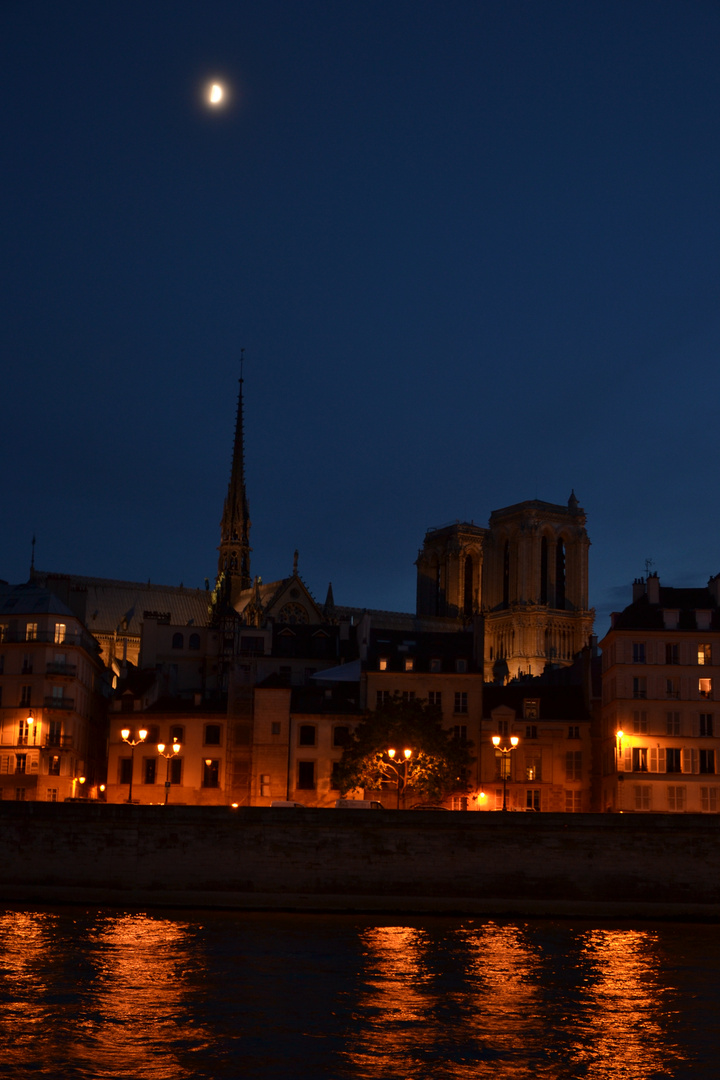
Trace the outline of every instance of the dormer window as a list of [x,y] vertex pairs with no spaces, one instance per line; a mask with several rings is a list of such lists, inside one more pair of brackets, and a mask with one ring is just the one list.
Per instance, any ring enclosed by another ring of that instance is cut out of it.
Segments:
[[380,657],[378,664],[378,671],[388,671],[388,657]]
[[537,720],[539,717],[539,699],[533,699],[523,699],[523,715],[526,720]]
[[467,673],[467,659],[461,658],[456,660],[455,665],[455,669],[457,673]]
[[410,657],[406,657],[404,661],[404,670],[407,672],[412,672],[414,669],[414,658]]
[[431,658],[430,662],[429,669],[431,673],[440,673],[442,670],[442,663],[440,658]]

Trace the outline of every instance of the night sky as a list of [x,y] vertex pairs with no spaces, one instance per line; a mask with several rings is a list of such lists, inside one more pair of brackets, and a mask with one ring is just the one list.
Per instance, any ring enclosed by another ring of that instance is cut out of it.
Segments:
[[[416,557],[426,529],[459,519],[486,525],[491,510],[530,498],[565,504],[573,488],[589,517],[591,598],[600,635],[650,558],[666,585],[702,584],[720,569],[720,502],[715,495],[720,329],[720,4],[698,0],[534,0],[380,0],[142,0],[4,0],[0,6],[2,453],[4,523],[0,533],[0,578],[26,581],[34,533],[40,569],[197,587],[215,576],[221,511],[229,474],[241,346],[245,348],[246,470],[252,523],[252,572],[267,581],[290,574],[296,547],[301,576],[321,602],[332,580],[336,603],[413,611]],[[213,79],[228,87],[227,105],[212,109],[203,97]]]

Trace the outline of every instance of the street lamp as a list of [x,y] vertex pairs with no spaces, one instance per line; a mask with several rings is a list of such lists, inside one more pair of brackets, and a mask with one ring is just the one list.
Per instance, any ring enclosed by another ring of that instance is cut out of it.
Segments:
[[507,781],[510,777],[511,770],[510,761],[510,756],[512,752],[517,747],[519,740],[517,736],[510,737],[510,746],[500,746],[501,740],[499,735],[492,736],[492,742],[495,748],[495,753],[500,763],[500,772],[503,783],[503,801],[502,810],[507,811],[506,796]]
[[408,748],[403,750],[403,758],[398,758],[398,761],[395,760],[397,753],[396,749],[391,748],[386,751],[391,762],[386,767],[394,774],[397,791],[397,809],[400,809],[400,804],[401,790],[403,793],[407,782],[407,773],[408,763],[412,755],[412,750]]
[[164,806],[168,803],[169,790],[171,785],[169,776],[170,760],[178,754],[181,748],[181,744],[177,741],[173,741],[172,751],[165,753],[165,743],[158,743],[157,748],[158,754],[166,759],[166,772],[165,791]]
[[26,724],[28,729],[32,730],[33,734],[33,745],[36,745],[37,730],[35,718],[34,718],[32,709],[30,709],[29,714],[26,720]]
[[146,729],[140,729],[138,733],[138,740],[130,738],[131,733],[130,729],[126,728],[121,731],[121,737],[123,741],[131,747],[131,767],[130,774],[128,803],[132,803],[132,793],[134,766],[134,750],[135,746],[143,743],[147,737],[148,733]]

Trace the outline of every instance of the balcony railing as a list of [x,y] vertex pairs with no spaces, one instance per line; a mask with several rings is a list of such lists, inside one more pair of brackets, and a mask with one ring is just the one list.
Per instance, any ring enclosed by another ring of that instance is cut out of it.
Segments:
[[75,702],[74,698],[49,696],[44,697],[44,708],[70,710],[74,709]]
[[97,656],[99,652],[99,646],[93,637],[87,633],[66,633],[62,641],[56,641],[55,629],[45,630],[39,630],[28,639],[26,630],[24,626],[17,628],[8,627],[0,635],[0,643],[31,645],[37,643],[51,644],[58,646],[80,646],[92,656]]
[[72,677],[76,676],[77,672],[77,665],[54,662],[48,662],[46,668],[46,675],[58,675]]
[[71,749],[73,744],[73,737],[70,735],[47,735],[45,739],[45,748],[52,749]]

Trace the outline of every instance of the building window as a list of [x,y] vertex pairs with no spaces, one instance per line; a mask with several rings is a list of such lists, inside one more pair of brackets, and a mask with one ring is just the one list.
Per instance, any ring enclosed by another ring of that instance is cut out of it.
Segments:
[[290,666],[284,665],[279,667],[278,673],[280,681],[283,686],[291,686],[292,682],[292,667]]
[[679,662],[679,648],[677,644],[666,643],[665,650],[665,663],[669,665],[677,665]]
[[454,692],[454,712],[457,714],[467,714],[468,710],[467,692]]
[[525,734],[526,739],[535,740],[538,738],[538,732],[537,725],[533,724],[529,725],[526,725]]
[[709,787],[701,786],[700,791],[701,810],[704,812],[712,812],[716,813],[718,810],[718,787]]
[[686,790],[684,786],[670,785],[667,790],[668,798],[668,810],[672,812],[683,812],[686,808]]
[[16,756],[16,766],[15,771],[22,774],[26,773],[27,763],[27,753],[17,753]]
[[541,807],[541,793],[539,789],[526,789],[526,810],[540,811]]
[[333,747],[343,747],[347,745],[350,737],[350,729],[346,726],[337,725],[333,729]]
[[440,673],[442,670],[442,664],[440,658],[430,658],[429,669],[430,673]]
[[526,752],[525,756],[526,780],[538,781],[542,780],[542,760],[540,752]]
[[582,795],[581,791],[567,790],[565,792],[565,812],[572,813],[576,813],[581,811],[581,805]]
[[145,758],[143,761],[143,784],[155,784],[156,780],[156,758]]
[[646,660],[645,643],[632,643],[633,663],[640,664],[645,664]]
[[505,720],[497,720],[497,734],[503,736],[507,736],[509,733],[509,721]]
[[378,669],[381,671],[388,671],[388,657],[380,657],[378,665]]
[[638,699],[644,699],[647,697],[646,678],[644,677],[633,677],[633,698]]
[[46,738],[47,745],[52,746],[60,746],[62,739],[62,720],[50,720],[48,724],[48,732]]
[[340,762],[332,762],[330,785],[331,790],[338,791],[340,790],[340,783],[339,776]]
[[682,771],[681,762],[681,748],[668,747],[666,750],[666,772],[671,773],[679,773]]
[[467,673],[467,660],[463,658],[458,658],[455,663],[455,669],[457,673]]
[[539,717],[539,699],[523,699],[523,717],[527,720],[537,720]]
[[23,685],[21,688],[21,694],[20,707],[29,707],[31,704],[31,692],[32,688],[28,685]]
[[221,739],[221,726],[216,724],[205,724],[204,741],[204,745],[220,745]]
[[708,699],[712,697],[712,678],[700,678],[698,682],[698,689],[700,697]]
[[632,772],[648,772],[648,750],[644,747],[632,747]]
[[403,701],[406,702],[415,700],[416,695],[415,691],[403,691],[401,696]]
[[300,761],[298,764],[298,778],[297,787],[301,790],[315,790],[315,761]]
[[50,755],[49,760],[48,769],[49,775],[60,775],[60,764],[61,760],[59,755]]
[[271,735],[275,736],[279,736],[281,733],[281,723],[278,721],[271,721]]
[[391,695],[390,691],[386,690],[377,690],[376,695],[376,708],[380,708],[391,700]]
[[26,788],[15,788],[15,797],[16,801],[25,801],[26,795]]
[[712,664],[712,646],[708,643],[698,645],[697,659],[698,665],[708,665]]
[[299,726],[298,741],[298,745],[303,746],[316,746],[316,725],[304,724]]
[[465,742],[467,741],[467,725],[454,725],[451,730],[454,739],[458,741]]
[[178,785],[182,784],[183,760],[180,756],[174,756],[169,760],[170,764],[170,781],[172,785]]
[[192,633],[189,638],[188,646],[190,650],[196,651],[200,649],[200,635],[196,633]]
[[566,781],[582,780],[582,751],[568,751],[566,754]]
[[174,725],[169,728],[170,734],[170,740],[172,744],[176,742],[182,745],[184,742],[185,737],[184,732],[184,727],[179,725]]
[[580,739],[580,730],[579,725],[570,725],[568,728],[568,739]]
[[63,644],[66,638],[66,624],[62,623],[55,623],[54,642],[56,644]]
[[680,680],[677,678],[668,678],[666,681],[666,698],[678,700],[680,697]]
[[680,736],[681,732],[681,716],[679,712],[666,712],[666,734],[673,736]]
[[412,672],[414,669],[414,658],[410,657],[406,657],[404,660],[404,670],[407,672]]
[[26,625],[26,641],[32,641],[37,639],[38,631],[38,624],[33,622],[28,622]]
[[701,713],[700,716],[700,736],[705,737],[713,737],[714,733],[713,714]]
[[172,641],[172,650],[182,650],[184,647],[184,638],[182,633],[177,632],[173,634]]
[[715,753],[714,749],[699,749],[699,769],[700,773],[711,774],[715,774]]
[[119,760],[119,778],[118,782],[123,785],[130,784],[132,776],[132,757],[121,757]]
[[637,785],[633,785],[634,803],[634,807],[636,811],[649,811],[651,808],[651,785],[647,784]]
[[51,802],[58,802],[58,788],[46,788],[46,801]]
[[203,769],[202,786],[205,788],[217,788],[219,785],[219,767],[220,763],[218,759],[203,759]]
[[442,708],[442,691],[429,691],[428,697],[429,705],[434,706],[438,708]]
[[633,734],[643,734],[647,733],[647,715],[645,710],[633,710]]

